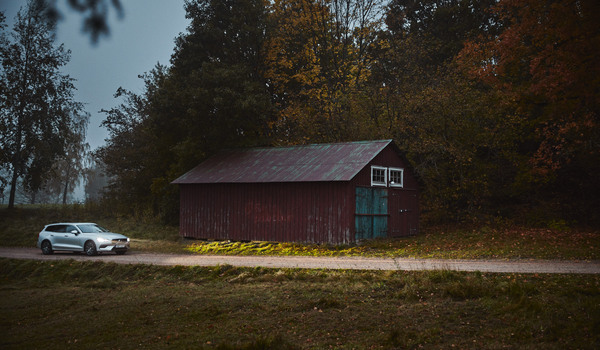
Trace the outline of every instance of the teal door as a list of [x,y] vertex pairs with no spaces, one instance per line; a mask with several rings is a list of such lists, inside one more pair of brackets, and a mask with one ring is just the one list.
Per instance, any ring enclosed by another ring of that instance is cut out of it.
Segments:
[[356,187],[356,201],[355,220],[356,240],[369,239],[380,237],[387,237],[388,227],[388,190],[385,188],[376,188]]

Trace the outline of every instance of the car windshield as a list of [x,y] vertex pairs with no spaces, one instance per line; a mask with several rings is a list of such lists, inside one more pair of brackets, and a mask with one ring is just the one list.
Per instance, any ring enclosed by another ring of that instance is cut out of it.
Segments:
[[100,226],[93,224],[85,224],[83,225],[78,225],[78,226],[82,233],[95,233],[110,232],[110,231]]

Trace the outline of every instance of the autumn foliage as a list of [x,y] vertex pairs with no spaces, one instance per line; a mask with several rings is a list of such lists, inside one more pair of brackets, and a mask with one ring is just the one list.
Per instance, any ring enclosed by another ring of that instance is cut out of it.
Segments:
[[[111,141],[98,152],[113,176],[113,198],[148,203],[152,211],[176,218],[177,194],[170,181],[222,148],[393,138],[405,153],[422,184],[421,204],[425,218],[432,221],[480,221],[499,216],[544,225],[561,220],[567,224],[600,224],[595,214],[600,207],[600,137],[599,128],[600,26],[598,1],[586,0],[526,1],[516,0],[274,0],[197,0],[186,3],[187,16],[192,20],[187,32],[178,37],[170,65],[145,75],[147,90],[137,99],[129,93],[119,95],[128,98],[122,106],[107,112],[106,126],[111,130]],[[134,162],[118,157],[125,151]]]
[[[586,153],[591,155],[598,152],[598,147],[585,147],[597,144],[598,110],[600,99],[597,89],[600,77],[600,67],[597,60],[600,55],[599,15],[600,5],[597,1],[501,1],[494,9],[504,24],[504,31],[496,38],[468,43],[461,54],[464,61],[471,59],[474,66],[471,71],[478,79],[503,92],[505,101],[513,104],[520,118],[532,121],[532,128],[538,136],[538,145],[531,158],[530,162],[537,174],[545,176],[560,169]],[[486,53],[485,61],[472,61],[482,52]]]
[[[553,200],[593,204],[597,209],[598,183],[593,174],[599,171],[600,142],[599,125],[600,95],[598,89],[600,85],[600,30],[600,4],[596,1],[499,1],[493,9],[502,25],[501,34],[495,37],[482,37],[467,42],[459,57],[460,62],[470,66],[470,76],[500,93],[500,103],[507,106],[523,135],[522,140],[516,140],[524,160],[521,176],[526,182],[546,185],[536,188],[545,192],[542,196],[553,194]],[[568,210],[577,211],[581,210],[571,203]]]

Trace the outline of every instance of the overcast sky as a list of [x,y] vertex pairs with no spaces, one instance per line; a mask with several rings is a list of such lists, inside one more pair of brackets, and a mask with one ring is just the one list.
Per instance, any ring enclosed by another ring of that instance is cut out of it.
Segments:
[[[124,17],[120,20],[112,7],[109,16],[110,36],[101,38],[96,45],[91,44],[90,36],[81,32],[82,16],[65,7],[66,0],[58,0],[59,8],[63,15],[63,20],[58,23],[56,43],[64,43],[66,48],[72,51],[71,61],[61,71],[76,79],[76,101],[86,103],[86,109],[91,115],[87,139],[93,150],[105,143],[104,139],[108,136],[107,130],[99,126],[104,117],[98,111],[116,106],[119,102],[113,96],[119,86],[137,93],[143,92],[143,82],[137,76],[149,71],[159,62],[167,66],[174,47],[174,39],[185,30],[189,22],[185,17],[183,6],[184,0],[120,0],[124,10]],[[25,5],[26,0],[0,0],[0,10],[5,13],[8,26],[5,30],[9,33],[12,29],[13,21],[20,7]]]

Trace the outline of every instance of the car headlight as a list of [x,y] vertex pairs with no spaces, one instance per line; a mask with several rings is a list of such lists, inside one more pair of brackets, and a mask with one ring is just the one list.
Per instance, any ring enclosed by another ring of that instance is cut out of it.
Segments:
[[97,240],[97,241],[102,243],[109,242],[110,242],[110,240],[102,237],[98,237]]
[[127,242],[130,242],[130,240],[131,239],[127,238]]

